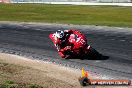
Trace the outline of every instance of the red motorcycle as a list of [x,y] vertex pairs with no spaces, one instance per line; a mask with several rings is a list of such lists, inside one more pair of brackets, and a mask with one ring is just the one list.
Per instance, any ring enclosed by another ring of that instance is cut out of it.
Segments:
[[82,57],[88,55],[90,58],[92,55],[92,59],[94,56],[94,58],[98,56],[99,55],[100,55],[98,52],[89,45],[87,44],[87,40],[86,38],[80,31],[76,30],[70,30],[73,32],[70,34],[68,34],[67,39],[64,44],[60,45],[57,43],[61,41],[56,37],[55,33],[51,33],[49,36],[52,41],[53,42],[55,46],[58,51],[59,55],[63,58],[70,57],[74,57],[72,58],[77,57]]

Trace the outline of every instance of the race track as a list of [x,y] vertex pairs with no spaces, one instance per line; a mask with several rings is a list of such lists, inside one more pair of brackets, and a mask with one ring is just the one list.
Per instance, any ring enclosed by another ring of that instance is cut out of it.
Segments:
[[[33,57],[33,59],[48,60],[53,61],[57,63],[60,63],[66,66],[77,68],[86,67],[84,68],[88,70],[95,75],[99,76],[103,78],[116,78],[121,79],[125,78],[126,79],[132,79],[132,30],[127,28],[127,29],[112,28],[106,27],[97,27],[93,26],[89,27],[83,26],[78,26],[70,25],[72,26],[65,25],[45,24],[30,24],[22,23],[16,24],[18,23],[13,24],[9,23],[8,24],[4,23],[0,23],[0,51],[3,52],[15,54],[29,57]],[[66,29],[69,28],[78,28],[81,32],[85,34],[88,40],[88,43],[98,51],[104,55],[109,57],[108,59],[104,60],[93,60],[83,59],[85,60],[77,59],[73,59],[63,60],[58,56],[57,52],[48,36],[51,33],[59,29]]]

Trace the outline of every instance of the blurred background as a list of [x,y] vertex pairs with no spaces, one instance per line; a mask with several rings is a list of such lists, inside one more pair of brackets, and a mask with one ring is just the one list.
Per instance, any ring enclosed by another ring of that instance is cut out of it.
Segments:
[[94,3],[92,2],[99,3],[131,3],[132,1],[132,0],[0,0],[0,2],[7,3],[39,3],[52,2],[91,2]]

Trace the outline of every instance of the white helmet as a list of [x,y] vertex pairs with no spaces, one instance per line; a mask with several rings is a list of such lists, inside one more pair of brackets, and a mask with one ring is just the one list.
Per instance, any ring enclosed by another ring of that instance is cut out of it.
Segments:
[[55,34],[57,38],[61,38],[59,39],[63,38],[64,34],[64,31],[60,30],[57,30]]

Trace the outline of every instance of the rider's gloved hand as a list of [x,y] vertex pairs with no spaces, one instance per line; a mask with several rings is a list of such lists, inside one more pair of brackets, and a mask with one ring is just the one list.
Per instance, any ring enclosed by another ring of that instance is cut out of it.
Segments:
[[63,52],[69,50],[71,50],[71,46],[66,46],[65,48],[57,50],[60,52]]
[[59,52],[64,52],[65,50],[64,49],[60,49]]
[[67,46],[63,49],[66,50],[71,50],[71,46]]

